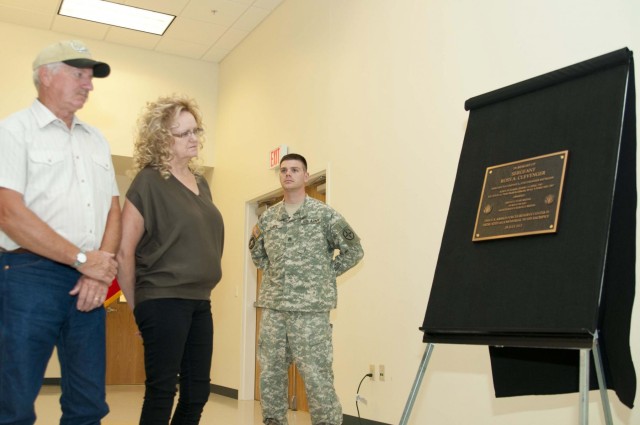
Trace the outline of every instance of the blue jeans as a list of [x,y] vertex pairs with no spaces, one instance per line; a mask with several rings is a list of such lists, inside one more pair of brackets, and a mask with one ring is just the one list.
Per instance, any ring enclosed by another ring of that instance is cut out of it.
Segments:
[[81,275],[74,269],[33,254],[0,253],[0,424],[22,425],[35,423],[34,403],[43,381],[46,368],[55,346],[58,350],[61,372],[62,394],[60,400],[62,412],[61,424],[85,425],[96,424],[109,412],[105,395],[105,310],[100,308],[87,312],[79,312],[76,307],[77,298],[67,294],[75,285]]
[[206,300],[174,299],[149,299],[136,305],[134,312],[135,318],[143,339],[146,378],[145,385],[145,396],[140,421],[143,425],[156,424],[165,425],[169,423],[178,381],[180,392],[177,405],[171,421],[172,425],[198,424],[204,407],[210,395],[210,374],[213,346],[213,324],[210,301]]

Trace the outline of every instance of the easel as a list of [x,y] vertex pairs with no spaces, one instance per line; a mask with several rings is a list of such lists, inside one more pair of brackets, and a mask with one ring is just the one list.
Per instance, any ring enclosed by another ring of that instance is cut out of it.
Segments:
[[[628,345],[635,284],[636,245],[635,240],[637,199],[635,85],[632,53],[625,48],[466,100],[465,109],[470,111],[447,220],[421,331],[426,349],[399,425],[406,425],[435,344],[467,344],[488,346],[497,397],[580,392],[579,425],[587,425],[591,351],[601,395],[606,425],[613,425],[604,371],[615,384],[615,392],[622,403],[632,408],[636,386],[636,377]],[[558,196],[534,200],[538,188],[520,184],[520,167],[544,174],[558,190]],[[542,205],[558,205],[557,221],[548,225],[554,234],[527,233],[527,221]],[[543,165],[553,158],[569,160],[562,171]],[[490,238],[482,239],[481,225],[495,231]],[[505,205],[485,195],[485,189],[497,198],[505,196]],[[532,203],[521,208],[518,198],[525,195]],[[512,165],[511,174],[490,173]],[[512,185],[523,193],[511,196]],[[519,233],[510,233],[514,219]],[[562,193],[562,204],[552,204]],[[579,252],[579,256],[567,256],[567,252]],[[598,165],[606,157],[606,167]],[[542,373],[532,376],[530,370]]]
[[[601,358],[597,332],[593,339],[593,344],[591,348],[580,348],[579,397],[580,401],[579,408],[579,425],[588,425],[588,411],[590,368],[590,360],[589,353],[593,353],[595,369],[599,385],[606,425],[613,425],[611,412],[603,366]],[[403,412],[399,425],[407,425],[412,409],[434,347],[434,343],[427,343],[426,348]]]

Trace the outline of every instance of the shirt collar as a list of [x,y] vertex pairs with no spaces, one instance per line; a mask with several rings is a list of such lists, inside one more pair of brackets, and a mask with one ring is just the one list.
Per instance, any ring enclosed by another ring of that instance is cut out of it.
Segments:
[[[298,217],[302,218],[306,217],[307,211],[306,207],[308,203],[309,196],[307,194],[302,204],[298,210],[293,214],[293,217],[300,216]],[[288,220],[289,216],[285,208],[284,201],[283,199],[278,206],[279,210],[278,211],[278,216],[279,220],[283,221]]]
[[[59,122],[62,123],[62,121],[57,117],[43,104],[37,99],[35,99],[31,107],[31,110],[35,118],[39,128],[43,128],[53,123]],[[86,124],[74,115],[72,123],[72,129],[77,127],[82,128],[87,132]]]

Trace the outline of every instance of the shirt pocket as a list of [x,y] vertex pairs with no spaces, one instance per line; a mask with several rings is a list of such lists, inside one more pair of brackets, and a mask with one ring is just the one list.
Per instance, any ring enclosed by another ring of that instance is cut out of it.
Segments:
[[29,184],[32,185],[40,191],[51,197],[64,193],[70,188],[70,178],[73,172],[69,169],[71,165],[67,163],[64,152],[53,150],[38,150],[29,152],[29,166],[28,170],[29,176]]
[[299,229],[299,238],[301,242],[299,247],[301,256],[302,255],[309,257],[321,256],[322,258],[327,257],[327,253],[329,250],[329,246],[321,219],[316,218],[302,220]]
[[112,195],[113,180],[114,172],[110,157],[105,157],[104,155],[94,154],[91,157],[92,170],[93,175],[94,187],[101,193],[105,194],[110,203]]
[[270,262],[273,264],[279,262],[282,258],[287,250],[287,228],[281,223],[268,224],[263,232],[264,247]]

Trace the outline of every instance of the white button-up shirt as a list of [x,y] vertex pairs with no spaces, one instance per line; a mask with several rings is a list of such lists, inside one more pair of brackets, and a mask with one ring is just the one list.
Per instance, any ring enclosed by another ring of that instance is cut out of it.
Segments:
[[[108,142],[98,130],[74,117],[71,129],[36,99],[30,108],[15,113],[0,122],[0,186],[16,191],[22,194],[27,207],[59,234],[84,250],[94,250],[100,247],[113,197],[119,195]],[[0,230],[0,248],[11,250],[20,247]]]

